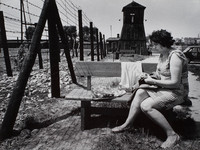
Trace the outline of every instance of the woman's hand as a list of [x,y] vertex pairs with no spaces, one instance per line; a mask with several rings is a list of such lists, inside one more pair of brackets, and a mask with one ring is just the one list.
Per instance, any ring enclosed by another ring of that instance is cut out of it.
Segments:
[[146,75],[148,76],[144,79],[145,83],[152,85],[156,85],[156,80],[154,79],[149,75]]
[[139,78],[140,79],[145,79],[150,75],[146,73],[142,73]]

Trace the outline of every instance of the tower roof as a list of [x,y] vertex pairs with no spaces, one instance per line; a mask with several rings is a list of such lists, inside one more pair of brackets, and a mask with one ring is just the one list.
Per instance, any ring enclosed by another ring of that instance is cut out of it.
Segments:
[[134,1],[129,4],[123,7],[122,11],[132,10],[134,8],[146,9],[144,8],[147,8],[143,6],[138,3],[137,3]]

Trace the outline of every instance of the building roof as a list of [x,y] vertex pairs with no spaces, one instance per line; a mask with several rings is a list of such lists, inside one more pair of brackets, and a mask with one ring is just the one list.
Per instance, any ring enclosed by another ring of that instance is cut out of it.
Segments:
[[117,37],[111,37],[106,40],[108,42],[119,41],[121,39]]
[[137,3],[134,1],[129,4],[123,7],[122,11],[132,10],[134,8],[139,8],[143,9],[147,8],[143,6],[138,3]]

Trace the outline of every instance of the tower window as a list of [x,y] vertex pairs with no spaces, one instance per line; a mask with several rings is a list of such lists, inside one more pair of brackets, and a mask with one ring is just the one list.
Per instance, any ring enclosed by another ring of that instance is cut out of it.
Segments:
[[130,13],[131,19],[131,23],[134,23],[134,18],[135,14],[134,13]]

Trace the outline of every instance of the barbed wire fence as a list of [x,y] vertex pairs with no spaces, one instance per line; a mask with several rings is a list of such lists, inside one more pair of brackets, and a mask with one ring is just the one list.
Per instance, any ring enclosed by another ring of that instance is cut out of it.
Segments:
[[[18,1],[16,0],[12,1],[0,0],[0,9],[4,12],[5,27],[7,38],[7,40],[16,40],[22,43],[22,42],[26,40],[26,32],[28,27],[31,26],[35,26],[40,17],[40,13],[42,10],[42,6],[45,1],[43,0],[32,1],[28,0],[22,0]],[[81,10],[82,12],[82,23],[83,27],[86,26],[89,28],[92,21],[87,15],[81,8],[81,7],[77,5],[70,0],[56,0],[56,1],[60,16],[63,26],[75,26],[77,31],[76,32],[78,38],[79,32],[79,22],[78,11]],[[48,27],[47,23],[46,23],[41,40],[48,41],[49,37],[48,32]],[[46,58],[47,62],[49,57],[48,53],[48,49],[47,51],[42,51],[42,53],[47,53],[45,58]],[[11,59],[16,59],[11,57],[16,57],[16,51],[10,55]],[[93,27],[97,28],[94,23],[93,22]]]
[[[1,9],[3,11],[5,19],[5,24],[7,36],[7,39],[20,39],[20,33],[24,35],[27,27],[25,26],[29,25],[33,25],[38,21],[40,12],[41,12],[42,8],[40,7],[44,1],[45,0],[40,0],[38,3],[30,2],[30,0],[21,0],[22,3],[23,1],[23,6],[24,10],[20,9],[20,4],[18,4],[19,7],[15,6],[15,5],[8,1],[0,1]],[[59,9],[60,16],[63,23],[63,26],[76,26],[78,30],[78,10],[81,9],[80,7],[75,4],[70,0],[57,0],[56,2]],[[82,9],[83,15],[83,26],[88,26],[89,28],[89,22],[91,22],[91,20]],[[21,24],[25,24],[22,31],[21,30]],[[24,15],[20,17],[20,16],[21,11],[23,11]],[[43,34],[44,38],[46,37],[45,33],[44,35]],[[45,28],[47,29],[47,25]]]
[[[13,135],[13,129],[24,93],[37,56],[41,55],[41,41],[44,35],[44,30],[47,29],[49,34],[45,35],[49,38],[50,65],[51,85],[51,91],[52,97],[61,98],[60,91],[59,63],[60,59],[60,41],[63,46],[64,51],[67,61],[68,67],[71,77],[73,83],[77,83],[73,65],[70,54],[67,37],[64,32],[63,26],[78,26],[81,32],[83,26],[90,26],[91,45],[93,45],[93,25],[91,21],[84,12],[80,15],[81,10],[70,0],[61,0],[56,2],[55,0],[40,0],[41,3],[43,3],[43,8],[41,9],[39,4],[30,3],[28,0],[20,0],[20,8],[8,3],[3,2],[0,0],[0,7],[6,7],[5,16],[1,10],[0,13],[0,31],[2,39],[4,54],[8,49],[6,41],[10,38],[15,38],[21,36],[21,41],[23,42],[23,37],[24,33],[26,33],[28,25],[35,25],[34,33],[31,42],[27,38],[28,47],[28,52],[25,58],[17,80],[16,79],[16,84],[13,88],[13,91],[10,97],[9,102],[2,124],[0,132],[1,132],[0,139],[5,139]],[[41,10],[36,13],[32,11],[32,7]],[[91,53],[94,53],[94,49],[91,47]],[[17,14],[21,14],[19,18]],[[9,56],[8,52],[5,56]],[[17,13],[13,13],[14,10]],[[78,18],[76,13],[78,12]],[[20,46],[24,44],[23,43],[22,42]],[[35,21],[37,18],[38,22]],[[83,43],[83,41],[79,43]]]

